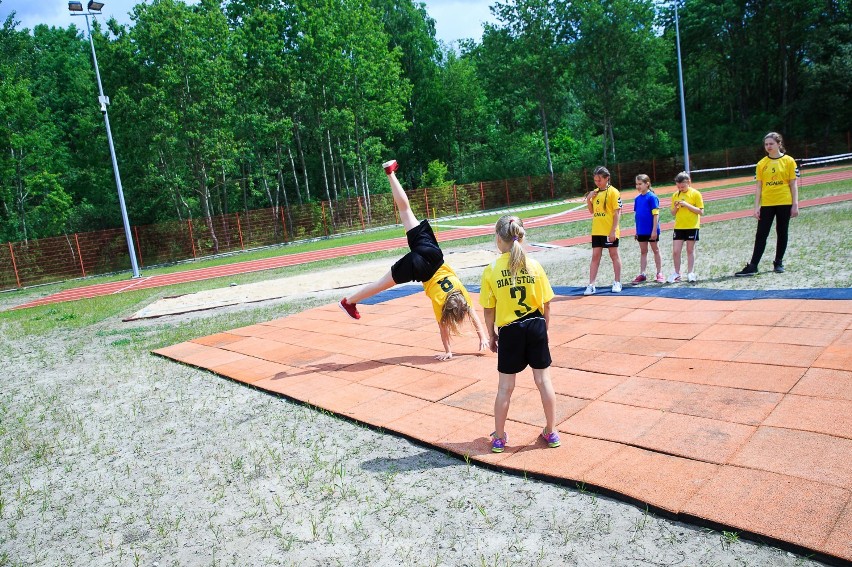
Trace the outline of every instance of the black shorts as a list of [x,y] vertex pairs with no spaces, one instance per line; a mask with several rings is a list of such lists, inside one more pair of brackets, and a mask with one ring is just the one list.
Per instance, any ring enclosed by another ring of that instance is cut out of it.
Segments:
[[608,236],[592,235],[592,248],[618,248],[619,244],[619,239],[609,242],[607,240]]
[[635,236],[635,240],[639,242],[658,242],[659,240],[659,234],[655,235],[656,236],[652,239],[650,234],[648,235],[638,235],[638,234]]
[[516,374],[529,366],[534,369],[541,369],[548,368],[552,362],[549,350],[547,331],[544,317],[540,311],[535,311],[514,322],[499,328],[498,333],[498,371],[505,374]]
[[686,240],[699,241],[699,229],[674,229],[673,234],[673,240]]
[[418,226],[411,229],[406,234],[410,252],[398,260],[391,268],[391,274],[395,283],[399,284],[414,281],[422,282],[427,281],[436,273],[443,263],[443,255],[433,231],[428,221],[424,219]]

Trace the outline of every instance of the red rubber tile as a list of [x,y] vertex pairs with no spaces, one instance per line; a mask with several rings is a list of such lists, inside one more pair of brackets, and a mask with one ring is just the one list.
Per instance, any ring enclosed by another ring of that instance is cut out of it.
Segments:
[[297,352],[303,348],[272,340],[267,339],[260,337],[244,337],[239,341],[235,341],[221,347],[224,349],[235,352],[258,358],[264,358],[267,353],[278,353],[282,350],[289,352]]
[[841,399],[852,401],[852,371],[818,368],[811,367],[792,390],[791,393],[804,396],[808,396]]
[[594,358],[578,364],[572,364],[571,366],[580,370],[625,376],[631,376],[636,374],[660,360],[656,357],[609,352],[607,353],[600,353]]
[[756,427],[705,418],[672,413],[666,413],[655,425],[633,441],[634,444],[656,451],[688,458],[693,460],[721,464],[725,464],[755,432]]
[[815,398],[790,394],[786,396],[765,421],[764,425],[822,433],[852,439],[852,401],[844,400]]
[[679,512],[688,500],[717,473],[720,467],[716,465],[648,451],[640,448],[626,446],[585,473],[583,480],[587,483],[613,490],[648,504],[673,512]]
[[208,347],[199,343],[187,341],[152,351],[153,353],[179,361],[183,362],[184,358],[200,352],[204,352]]
[[776,392],[766,392],[705,385],[695,385],[696,389],[693,394],[677,401],[672,411],[683,414],[709,418],[747,425],[760,425],[775,408],[784,395]]
[[596,350],[610,353],[615,352],[625,354],[642,355],[654,357],[663,357],[683,346],[684,341],[669,339],[616,335],[595,335],[589,334],[567,344],[568,347],[577,349]]
[[340,389],[351,384],[347,381],[333,377],[311,373],[298,373],[292,374],[278,374],[274,377],[256,381],[253,385],[259,388],[270,390],[287,396],[300,401],[311,403],[322,391]]
[[785,327],[775,327],[770,329],[767,333],[757,340],[761,342],[780,343],[794,345],[800,345],[824,347],[829,345],[841,335],[840,331],[832,329],[817,329]]
[[787,312],[780,311],[769,311],[737,310],[729,313],[719,321],[720,324],[733,325],[758,325],[771,327],[776,325],[787,316]]
[[416,381],[426,377],[432,375],[432,372],[413,367],[396,365],[387,365],[385,371],[380,373],[375,374],[361,381],[363,385],[385,389],[385,390],[398,391],[397,388]]
[[428,404],[427,406],[387,423],[386,427],[424,442],[432,444],[482,417],[481,414],[441,404]]
[[773,365],[800,367],[807,368],[819,357],[823,347],[818,347],[789,344],[759,343],[753,343],[748,345],[734,357],[734,361]]
[[848,561],[852,561],[852,499],[851,497],[845,509],[838,520],[827,540],[824,546],[824,550],[829,554],[844,559]]
[[788,392],[798,381],[804,373],[804,369],[791,367],[776,367],[753,364],[704,360],[665,358],[636,374],[644,377],[676,380],[695,383],[769,392]]
[[852,456],[852,439],[848,439],[810,432],[770,427],[760,427],[731,461],[732,464],[748,468],[764,470],[816,481],[852,490],[852,468],[849,461]]
[[277,332],[276,328],[268,324],[257,324],[229,330],[228,332],[232,334],[241,335],[247,337],[261,337],[267,334]]
[[795,299],[760,299],[741,302],[743,305],[737,305],[735,310],[742,311],[759,311],[763,312],[768,311],[801,312],[806,311],[807,300]]
[[438,373],[432,373],[429,375],[418,379],[412,382],[408,382],[404,384],[399,384],[390,389],[408,395],[426,400],[436,402],[464,389],[474,383],[479,381],[475,378],[465,378]]
[[492,453],[491,448],[491,442],[490,433],[495,430],[494,418],[490,416],[479,415],[475,418],[437,440],[434,444],[461,456],[491,464],[503,464],[514,453],[537,444],[540,429],[532,426],[507,420],[505,430],[509,438],[503,453]]
[[359,382],[367,378],[380,374],[389,370],[393,366],[369,360],[365,360],[337,368],[320,370],[320,373],[339,378],[352,382]]
[[693,384],[671,380],[661,380],[638,377],[631,377],[601,397],[601,401],[668,411],[673,411],[680,401],[695,394],[701,386]]
[[279,374],[291,372],[299,370],[284,365],[250,357],[246,357],[240,360],[211,368],[215,373],[246,383],[252,383],[264,379],[271,378]]
[[827,539],[849,498],[849,492],[843,489],[809,480],[786,476],[775,473],[730,466],[725,466],[684,505],[682,511],[691,515],[742,530],[779,539],[812,549],[820,549]]
[[[188,364],[205,368],[212,368],[233,362],[237,362],[246,358],[243,354],[208,346],[200,345],[196,345],[198,349],[184,349],[179,358],[181,362]],[[169,355],[172,359],[177,357]]]
[[711,341],[694,339],[685,343],[679,348],[671,353],[671,357],[702,360],[723,361],[732,361],[751,343],[745,342],[724,341],[716,340]]
[[497,369],[496,371],[497,362],[496,355],[488,351],[482,354],[478,353],[463,354],[455,353],[452,360],[433,365],[432,370],[449,374],[461,377],[475,377],[479,379],[497,379]]
[[566,368],[580,368],[580,365],[594,359],[601,355],[600,351],[593,351],[573,348],[566,346],[551,346],[550,351],[554,366],[558,366]]
[[219,333],[191,340],[190,342],[212,347],[220,347],[239,341],[244,340],[245,337],[226,332],[224,333]]
[[619,319],[619,322],[630,322],[651,324],[668,323],[673,323],[677,321],[678,317],[677,313],[671,311],[647,309],[645,310],[637,310],[627,313]]
[[583,409],[565,421],[558,425],[559,430],[571,434],[629,444],[650,429],[662,419],[663,415],[661,411],[599,401],[592,401]]
[[507,460],[503,462],[503,466],[522,471],[582,482],[586,472],[600,463],[609,459],[623,447],[622,444],[561,433],[561,446],[557,448],[550,448],[539,438],[534,444],[512,454]]
[[820,368],[839,369],[847,369],[852,368],[852,348],[846,345],[839,345],[835,343],[824,350],[817,358],[812,365]]
[[311,403],[333,412],[343,414],[355,407],[363,403],[375,400],[387,393],[383,390],[370,387],[357,383],[350,383],[342,387],[332,389],[321,390],[311,399]]
[[842,331],[848,329],[852,322],[852,314],[845,313],[825,312],[806,312],[793,312],[789,313],[779,322],[779,326],[821,329],[833,329]]
[[[510,404],[508,417],[512,420],[544,428],[546,422],[539,391],[536,389],[523,392],[513,392]],[[588,405],[589,401],[557,394],[554,418],[554,424],[558,425]]]
[[367,401],[355,406],[343,413],[360,421],[379,427],[384,427],[390,422],[431,405],[430,402],[394,392],[385,392],[385,394],[377,398]]
[[623,376],[606,375],[578,370],[552,366],[550,370],[552,384],[556,393],[577,398],[592,399],[597,399],[613,388],[624,382],[627,378]]
[[694,338],[699,340],[712,341],[734,341],[749,342],[758,340],[769,332],[769,328],[764,326],[752,325],[730,324],[716,324],[711,326]]
[[643,324],[644,329],[638,336],[645,336],[672,339],[690,340],[694,338],[708,327],[708,324],[674,323],[652,323],[648,324]]
[[[493,381],[485,380],[481,380],[474,383],[468,387],[442,400],[441,403],[455,407],[484,414],[493,415],[493,411],[497,388],[497,380],[496,375]],[[520,388],[516,385],[513,396],[522,394],[528,390],[524,388]]]

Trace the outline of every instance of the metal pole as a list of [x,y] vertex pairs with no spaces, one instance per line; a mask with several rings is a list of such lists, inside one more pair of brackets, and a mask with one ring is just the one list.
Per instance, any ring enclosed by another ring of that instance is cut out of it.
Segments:
[[89,12],[82,14],[85,18],[88,32],[99,91],[99,96],[100,108],[104,118],[113,170],[116,184],[120,208],[131,263],[133,278],[139,278],[140,274],[136,259],[134,245],[127,213],[117,160],[112,137],[107,107],[109,103],[109,99],[104,94],[96,56],[95,47],[89,23]]
[[676,36],[677,53],[680,101],[682,126],[683,146],[685,170],[689,174],[690,172],[690,166],[687,131],[687,126],[685,108],[684,89],[682,67],[678,12],[676,0],[674,4],[675,12]]

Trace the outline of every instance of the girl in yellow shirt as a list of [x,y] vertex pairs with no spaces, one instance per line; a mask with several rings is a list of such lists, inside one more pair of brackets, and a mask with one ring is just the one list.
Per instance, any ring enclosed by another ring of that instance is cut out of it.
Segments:
[[513,215],[503,215],[496,224],[496,244],[502,255],[484,269],[481,280],[480,303],[484,309],[486,325],[490,338],[490,349],[498,354],[499,385],[494,407],[495,430],[491,435],[493,452],[503,452],[508,438],[505,429],[511,396],[514,388],[516,375],[528,366],[532,368],[534,381],[539,391],[547,423],[540,436],[549,447],[554,448],[560,445],[559,436],[554,427],[556,399],[549,373],[551,362],[547,332],[550,311],[549,304],[554,295],[545,272],[537,261],[527,257],[523,247],[525,232],[521,219]]
[[758,222],[752,258],[744,269],[734,274],[739,277],[757,275],[758,265],[765,250],[767,238],[775,218],[777,239],[775,258],[773,265],[775,273],[784,273],[783,259],[787,246],[790,219],[798,216],[798,179],[799,171],[794,159],[785,153],[782,136],[775,132],[770,132],[764,138],[764,149],[768,155],[757,164],[754,215]]
[[461,327],[467,319],[473,324],[479,338],[479,351],[486,350],[489,346],[484,329],[466,289],[450,266],[443,262],[443,254],[428,220],[418,221],[411,209],[409,201],[395,173],[399,167],[395,159],[382,164],[391,185],[394,200],[399,210],[400,218],[405,229],[410,251],[395,263],[387,273],[378,280],[363,287],[353,294],[340,300],[339,307],[353,319],[361,319],[356,304],[398,284],[414,281],[422,282],[426,293],[432,304],[444,349],[443,353],[436,355],[437,360],[448,360],[452,358],[451,335],[461,335]]

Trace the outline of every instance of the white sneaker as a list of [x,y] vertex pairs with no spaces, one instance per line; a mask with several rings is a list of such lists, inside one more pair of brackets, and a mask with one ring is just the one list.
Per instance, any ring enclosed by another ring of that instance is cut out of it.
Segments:
[[614,293],[620,293],[622,290],[622,285],[621,283],[616,281],[617,282],[613,282],[611,290]]
[[590,284],[588,285],[587,285],[583,295],[586,296],[592,295],[596,293],[596,288],[594,285]]
[[678,273],[674,273],[667,279],[668,283],[678,283],[681,281],[681,277]]
[[693,283],[697,282],[697,277],[695,273],[693,272],[689,272],[687,278],[688,282]]

